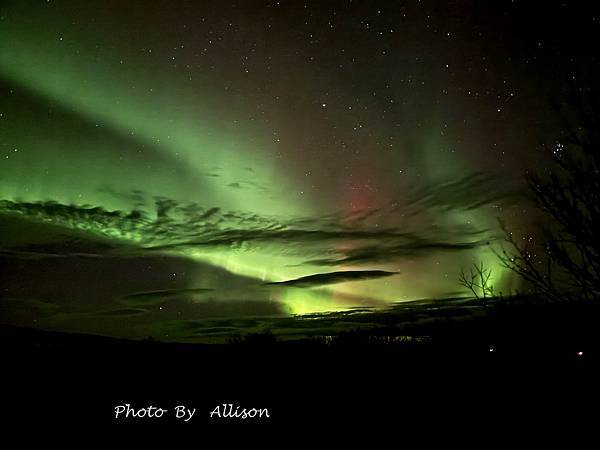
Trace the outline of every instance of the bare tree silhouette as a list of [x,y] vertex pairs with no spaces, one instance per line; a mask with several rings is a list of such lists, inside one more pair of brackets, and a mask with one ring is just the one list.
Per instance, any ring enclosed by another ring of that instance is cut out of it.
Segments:
[[478,265],[473,263],[469,270],[468,275],[462,268],[459,275],[459,283],[471,291],[476,299],[481,299],[484,306],[487,306],[487,299],[494,296],[494,288],[490,281],[492,270],[484,266],[483,261]]
[[563,124],[562,141],[543,145],[551,160],[549,166],[540,173],[531,173],[525,176],[537,205],[549,219],[542,229],[541,238],[538,242],[531,236],[523,244],[519,243],[501,221],[508,249],[503,248],[497,253],[503,266],[512,270],[528,281],[536,292],[551,300],[598,299],[600,292],[600,240],[598,234],[600,230],[600,96],[590,88],[584,89],[571,86],[564,106],[555,105]]

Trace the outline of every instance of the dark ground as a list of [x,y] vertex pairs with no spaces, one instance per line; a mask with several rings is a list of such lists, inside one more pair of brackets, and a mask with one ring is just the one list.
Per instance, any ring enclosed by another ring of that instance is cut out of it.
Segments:
[[[463,321],[440,317],[411,330],[418,339],[394,336],[399,327],[342,333],[327,343],[321,339],[280,342],[269,334],[247,336],[230,345],[175,344],[145,341],[129,341],[103,337],[42,331],[6,326],[0,328],[3,363],[4,412],[9,420],[32,428],[50,424],[70,427],[76,424],[85,426],[150,427],[173,425],[185,431],[234,425],[290,426],[298,431],[322,428],[335,432],[339,424],[356,433],[370,427],[426,437],[428,429],[450,429],[459,434],[478,430],[504,434],[524,430],[532,431],[575,424],[581,430],[594,426],[597,408],[600,353],[597,305],[523,305],[492,309],[478,319]],[[170,414],[160,419],[114,419],[114,406],[129,403],[137,408],[153,405],[171,409],[180,404],[198,409],[190,423],[182,423]],[[221,403],[270,409],[270,420],[210,419],[208,413]]]

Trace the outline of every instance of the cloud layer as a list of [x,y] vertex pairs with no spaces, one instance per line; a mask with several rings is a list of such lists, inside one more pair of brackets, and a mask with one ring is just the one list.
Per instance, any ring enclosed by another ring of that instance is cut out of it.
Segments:
[[325,285],[353,281],[375,279],[392,276],[397,274],[397,272],[388,272],[380,270],[365,270],[361,271],[342,271],[310,275],[290,280],[265,283],[265,285],[284,286],[291,286],[301,288],[308,288]]
[[[121,194],[105,187],[104,191],[132,205],[129,210],[108,210],[101,206],[68,204],[52,201],[0,200],[0,261],[5,268],[0,275],[0,306],[3,323],[136,338],[152,336],[165,340],[219,338],[242,331],[259,331],[268,323],[286,329],[285,317],[295,312],[371,306],[389,304],[377,290],[386,285],[394,296],[398,286],[416,286],[414,279],[424,273],[414,267],[406,273],[403,265],[451,255],[459,256],[485,247],[496,235],[484,222],[467,223],[461,216],[501,202],[508,204],[517,193],[495,189],[493,178],[476,174],[431,189],[411,191],[400,201],[377,208],[302,217],[281,217],[179,201],[164,197],[153,197],[139,190]],[[427,220],[433,210],[447,210],[445,222]],[[261,263],[281,268],[281,273],[261,274]],[[323,315],[318,322],[327,329],[327,318]]]

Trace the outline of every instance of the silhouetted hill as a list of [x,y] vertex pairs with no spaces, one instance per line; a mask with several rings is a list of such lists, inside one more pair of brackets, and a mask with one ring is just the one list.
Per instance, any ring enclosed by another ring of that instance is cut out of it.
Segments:
[[[147,340],[140,341],[0,326],[0,347],[3,353],[3,389],[10,393],[11,417],[18,420],[18,412],[28,408],[29,422],[80,422],[86,425],[115,424],[114,406],[127,403],[143,406],[154,405],[172,408],[181,403],[192,405],[201,412],[194,423],[199,426],[212,425],[207,412],[225,402],[270,408],[274,415],[269,424],[297,425],[304,423],[401,425],[408,432],[434,424],[455,427],[467,420],[470,426],[497,426],[509,418],[512,425],[529,421],[555,420],[568,410],[570,417],[585,420],[584,407],[597,399],[598,338],[592,327],[596,322],[596,305],[523,305],[496,309],[465,321],[438,317],[414,327],[412,335],[401,334],[392,326],[375,330],[358,329],[333,336],[283,341],[268,332],[242,336],[220,345],[164,343]],[[164,425],[178,423],[172,418],[159,422]],[[467,410],[467,417],[457,412]]]

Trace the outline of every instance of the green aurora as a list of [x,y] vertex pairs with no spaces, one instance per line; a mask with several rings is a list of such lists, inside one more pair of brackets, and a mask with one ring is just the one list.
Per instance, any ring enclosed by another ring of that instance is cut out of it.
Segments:
[[[510,293],[516,282],[499,266],[492,251],[501,235],[496,219],[518,209],[520,185],[511,174],[475,151],[489,138],[446,116],[447,105],[455,103],[456,116],[485,116],[476,106],[399,84],[385,88],[386,70],[398,77],[421,70],[408,62],[419,49],[408,40],[394,65],[375,69],[370,86],[358,87],[323,64],[322,70],[301,62],[308,50],[291,51],[298,29],[275,25],[277,37],[268,36],[267,17],[248,14],[250,6],[234,9],[184,4],[176,6],[102,3],[8,1],[1,6],[0,39],[0,84],[2,91],[0,126],[0,216],[2,257],[10,268],[3,276],[3,321],[13,324],[132,337],[155,335],[165,339],[195,340],[194,323],[223,319],[297,315],[365,307],[387,307],[401,301],[467,296],[456,283],[459,269],[479,260],[492,268],[495,290]],[[321,274],[332,282],[309,284],[289,281]],[[338,277],[338,272],[390,273],[390,276]],[[376,93],[399,105],[396,111],[383,110]],[[231,329],[215,323],[214,335],[225,334]],[[159,16],[171,27],[165,31],[155,27]],[[369,53],[368,45],[353,49],[358,55]],[[321,50],[316,59],[326,60],[328,50]],[[447,51],[442,47],[433,52],[432,59]],[[231,22],[231,32],[218,31]],[[366,66],[355,70],[363,78]]]

